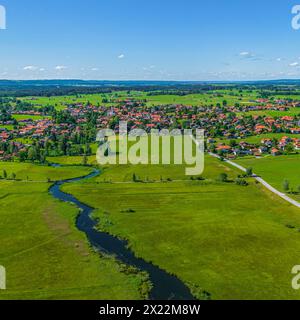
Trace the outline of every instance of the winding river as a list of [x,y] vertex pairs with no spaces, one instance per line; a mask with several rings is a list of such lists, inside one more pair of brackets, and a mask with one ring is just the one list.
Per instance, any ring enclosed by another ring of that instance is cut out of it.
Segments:
[[[53,197],[62,201],[74,203],[81,211],[76,221],[76,225],[79,230],[85,233],[91,245],[96,248],[101,252],[113,255],[120,261],[124,263],[135,267],[142,271],[146,271],[148,273],[153,286],[149,298],[152,300],[193,300],[194,298],[186,285],[176,277],[140,258],[137,258],[131,250],[127,246],[127,242],[101,231],[96,229],[97,222],[91,218],[91,214],[94,209],[91,207],[81,202],[74,196],[61,191],[61,186],[65,184],[74,182],[98,176],[100,172],[95,170],[94,172],[84,177],[60,181],[55,183],[49,190]],[[154,245],[152,249],[156,249]]]

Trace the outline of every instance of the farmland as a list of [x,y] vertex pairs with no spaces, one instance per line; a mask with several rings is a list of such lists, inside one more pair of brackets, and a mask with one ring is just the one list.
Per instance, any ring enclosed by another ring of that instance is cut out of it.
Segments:
[[115,105],[120,101],[130,99],[142,101],[146,101],[146,105],[150,107],[154,105],[179,104],[188,105],[201,105],[205,104],[210,105],[214,105],[218,103],[222,104],[224,100],[227,100],[229,104],[233,104],[237,101],[243,104],[251,104],[250,100],[257,98],[257,93],[250,92],[243,95],[236,93],[238,92],[219,91],[217,90],[210,94],[205,93],[201,94],[192,94],[184,96],[175,95],[148,95],[139,91],[130,91],[130,93],[123,91],[119,91],[109,94],[97,94],[74,96],[48,97],[50,98],[42,97],[32,97],[22,99],[37,106],[53,105],[59,110],[66,108],[67,105],[73,103],[81,103],[85,104],[89,102],[95,105],[100,104],[109,105]]
[[[253,182],[247,187],[238,186],[232,183],[220,183],[216,181],[219,172],[226,172],[232,179],[239,173],[215,159],[208,159],[206,169],[203,174],[205,181],[183,181],[121,184],[117,183],[100,183],[101,177],[82,183],[75,183],[64,187],[65,191],[74,194],[82,201],[98,209],[95,213],[95,217],[100,218],[99,229],[129,240],[129,245],[137,255],[175,274],[200,295],[203,290],[210,293],[212,299],[263,299],[266,295],[271,299],[287,298],[298,299],[298,293],[290,288],[290,266],[294,265],[300,241],[298,230],[300,226],[299,211],[284,202]],[[120,183],[130,176],[127,168],[122,172],[117,170]],[[112,170],[103,173],[108,178],[117,179]],[[176,172],[166,174],[173,179],[179,178]],[[148,168],[147,173],[151,178],[153,168]],[[292,225],[297,229],[289,229],[287,225]],[[156,177],[156,169],[153,169],[153,177]],[[255,199],[254,203],[248,199]]]
[[[276,139],[278,140],[284,137],[285,136],[292,138],[297,138],[297,135],[288,133],[266,133],[264,134],[263,134],[246,137],[243,139],[242,140],[252,144],[260,144],[261,140],[266,139]],[[231,142],[229,141],[232,139],[227,139],[222,138],[218,139],[218,142],[227,144]]]
[[[84,235],[75,228],[75,220],[79,210],[73,206],[54,200],[48,193],[49,184],[41,183],[21,182],[2,180],[0,184],[1,217],[0,224],[0,239],[1,243],[0,254],[0,260],[7,270],[7,290],[0,292],[0,299],[137,299],[141,298],[139,290],[143,278],[138,275],[126,275],[121,271],[121,267],[112,258],[105,256],[100,256],[91,249]],[[16,165],[10,169],[36,179],[44,180],[47,176],[53,179],[63,179],[87,173],[89,169],[81,168],[67,168],[55,173],[49,168],[46,172],[42,167],[22,166]],[[9,166],[1,163],[1,168]]]
[[245,167],[252,167],[254,172],[259,175],[274,187],[283,192],[285,191],[283,188],[283,183],[286,179],[290,184],[291,192],[292,190],[297,193],[290,196],[299,201],[300,197],[298,188],[300,185],[300,154],[296,155],[276,157],[268,157],[261,159],[239,159],[237,162]]
[[78,177],[86,175],[91,171],[89,168],[83,167],[62,167],[56,168],[48,166],[35,165],[28,163],[24,164],[15,162],[0,162],[0,175],[3,179],[3,172],[6,171],[7,177],[11,178],[12,174],[15,174],[16,179],[32,181],[37,181],[46,182],[48,178],[53,181],[64,179],[68,179],[74,177]]
[[12,116],[14,117],[13,118],[17,120],[17,121],[28,120],[28,119],[37,120],[46,119],[50,117],[39,116],[37,115],[26,115],[16,114]]

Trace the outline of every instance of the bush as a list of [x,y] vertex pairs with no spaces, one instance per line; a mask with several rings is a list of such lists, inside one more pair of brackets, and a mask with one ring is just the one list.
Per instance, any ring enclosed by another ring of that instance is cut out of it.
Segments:
[[290,189],[289,181],[288,180],[284,180],[283,183],[283,190],[286,192],[288,192]]
[[246,175],[248,176],[252,176],[253,174],[253,170],[250,166],[250,168],[247,168],[246,171]]
[[245,179],[237,178],[236,181],[235,181],[237,185],[242,186],[248,186],[248,183]]
[[223,182],[228,182],[228,175],[225,173],[221,173],[218,178],[218,181]]

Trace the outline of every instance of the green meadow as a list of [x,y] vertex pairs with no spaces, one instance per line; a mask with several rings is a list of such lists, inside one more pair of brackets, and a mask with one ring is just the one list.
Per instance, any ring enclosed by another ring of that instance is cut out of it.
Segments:
[[[43,107],[48,105],[52,105],[58,110],[64,109],[71,104],[80,103],[84,105],[88,103],[95,105],[112,106],[117,105],[120,101],[131,100],[144,102],[149,107],[157,105],[180,104],[197,106],[222,104],[225,100],[229,106],[238,103],[241,105],[251,105],[256,104],[254,101],[259,98],[259,92],[255,90],[239,92],[238,90],[232,89],[230,87],[226,90],[214,90],[209,92],[183,95],[169,94],[164,95],[157,93],[149,95],[147,93],[139,91],[118,91],[110,93],[92,94],[85,94],[61,96],[43,97],[32,97],[18,98],[32,104],[37,107]],[[291,108],[287,111],[265,110],[251,111],[246,114],[250,115],[271,116],[297,115],[300,113],[300,108]],[[288,97],[291,99],[300,100],[300,96],[297,95]],[[273,95],[274,99],[287,98],[285,97]],[[243,113],[238,113],[238,115],[245,114]]]
[[1,207],[0,218],[0,264],[5,266],[7,274],[7,290],[0,291],[0,299],[109,299],[137,299],[141,298],[139,289],[142,283],[142,277],[138,275],[126,275],[121,272],[121,266],[108,256],[99,256],[89,245],[84,235],[75,228],[75,220],[79,210],[71,205],[54,200],[48,193],[49,184],[43,183],[25,183],[10,181],[0,181],[0,203]]
[[12,125],[1,125],[0,123],[0,128],[3,128],[9,130],[9,131],[14,130],[14,126]]
[[[47,157],[47,161],[50,163],[64,165],[82,165],[84,161],[84,156],[60,156],[56,157]],[[96,165],[97,163],[95,154],[91,156],[87,156],[87,164],[92,165]]]
[[300,136],[299,134],[281,133],[265,133],[267,134],[263,134],[254,136],[249,136],[242,139],[216,139],[217,142],[228,144],[232,140],[236,140],[236,142],[243,141],[253,144],[257,144],[260,145],[262,139],[275,139],[279,140],[284,137],[286,136],[292,138],[300,138]]
[[86,167],[60,167],[56,168],[49,166],[36,165],[29,163],[7,162],[0,162],[0,177],[4,178],[5,173],[3,172],[5,171],[9,180],[14,173],[17,180],[47,182],[49,178],[51,181],[55,181],[65,179],[69,179],[73,177],[79,177],[84,176],[91,172],[91,169]]
[[136,91],[120,91],[104,94],[84,94],[76,96],[72,95],[66,96],[40,97],[33,97],[19,98],[22,100],[30,103],[38,107],[49,105],[53,105],[56,109],[60,110],[65,108],[70,104],[80,103],[85,104],[89,102],[95,105],[115,105],[120,101],[130,99],[138,101],[145,101],[147,106],[173,104],[196,105],[194,106],[203,105],[210,105],[219,103],[222,104],[225,99],[228,104],[234,105],[237,101],[241,104],[253,104],[251,101],[257,99],[258,95],[257,91],[240,93],[236,90],[217,90],[208,93],[190,94],[184,96],[172,94],[166,95],[154,94],[156,95],[147,95],[147,93]]
[[[207,159],[202,181],[184,180],[184,170],[179,174],[178,169],[159,167],[137,168],[120,167],[104,169],[103,175],[89,180],[64,186],[64,191],[73,194],[82,201],[96,208],[95,218],[99,218],[99,228],[129,241],[129,245],[137,255],[176,275],[186,283],[197,297],[201,298],[203,291],[209,292],[212,299],[300,299],[299,293],[291,288],[291,268],[296,264],[300,243],[300,218],[298,210],[272,194],[262,187],[249,180],[250,185],[243,187],[232,182],[222,183],[217,181],[220,173],[227,172],[230,181],[235,179],[240,172],[213,158]],[[131,174],[141,171],[141,175],[146,175],[157,181],[145,183],[130,181]],[[172,179],[168,182],[158,180],[159,174]],[[104,178],[113,182],[104,184]]]
[[[173,164],[169,165],[137,165],[112,165],[102,166],[102,174],[94,179],[98,182],[132,182],[134,174],[140,180],[146,182],[151,182],[184,180],[191,180],[191,176],[187,176],[185,170],[190,166],[177,165]],[[216,161],[207,155],[205,158],[205,169],[204,173],[194,177],[196,178],[201,177],[207,180],[213,180],[220,174],[224,172],[228,174],[229,179],[234,179],[236,176],[232,170],[221,161]]]
[[235,161],[245,167],[252,167],[254,172],[259,175],[269,183],[276,188],[283,192],[283,184],[284,180],[289,181],[291,190],[292,189],[299,194],[291,194],[292,197],[299,201],[300,199],[300,190],[297,188],[300,187],[300,154],[294,155],[273,157],[271,156],[260,159],[250,158],[252,159],[240,159]]
[[300,113],[300,108],[290,108],[286,111],[268,110],[263,110],[244,112],[240,112],[236,114],[239,116],[243,115],[254,116],[258,116],[267,117],[265,116],[274,117],[280,117],[289,115],[292,116],[298,116]]
[[24,115],[14,114],[13,117],[15,119],[18,121],[31,119],[32,120],[38,120],[50,118],[46,116],[34,115]]

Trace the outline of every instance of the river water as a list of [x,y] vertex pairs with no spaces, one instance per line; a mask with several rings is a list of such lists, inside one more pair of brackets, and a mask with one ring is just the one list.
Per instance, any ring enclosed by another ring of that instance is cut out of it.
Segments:
[[[153,286],[149,298],[152,300],[192,300],[194,299],[188,287],[176,277],[140,258],[137,258],[131,250],[127,246],[127,242],[101,231],[96,229],[97,222],[90,217],[94,209],[87,205],[81,202],[75,196],[61,192],[61,186],[65,184],[91,178],[97,176],[100,172],[95,170],[94,172],[84,177],[71,179],[57,182],[50,188],[49,192],[55,198],[65,202],[70,202],[76,205],[81,211],[76,221],[76,225],[79,230],[85,233],[91,245],[101,252],[115,256],[117,260],[128,265],[133,266],[148,273]],[[153,246],[153,250],[155,250],[155,243]]]

